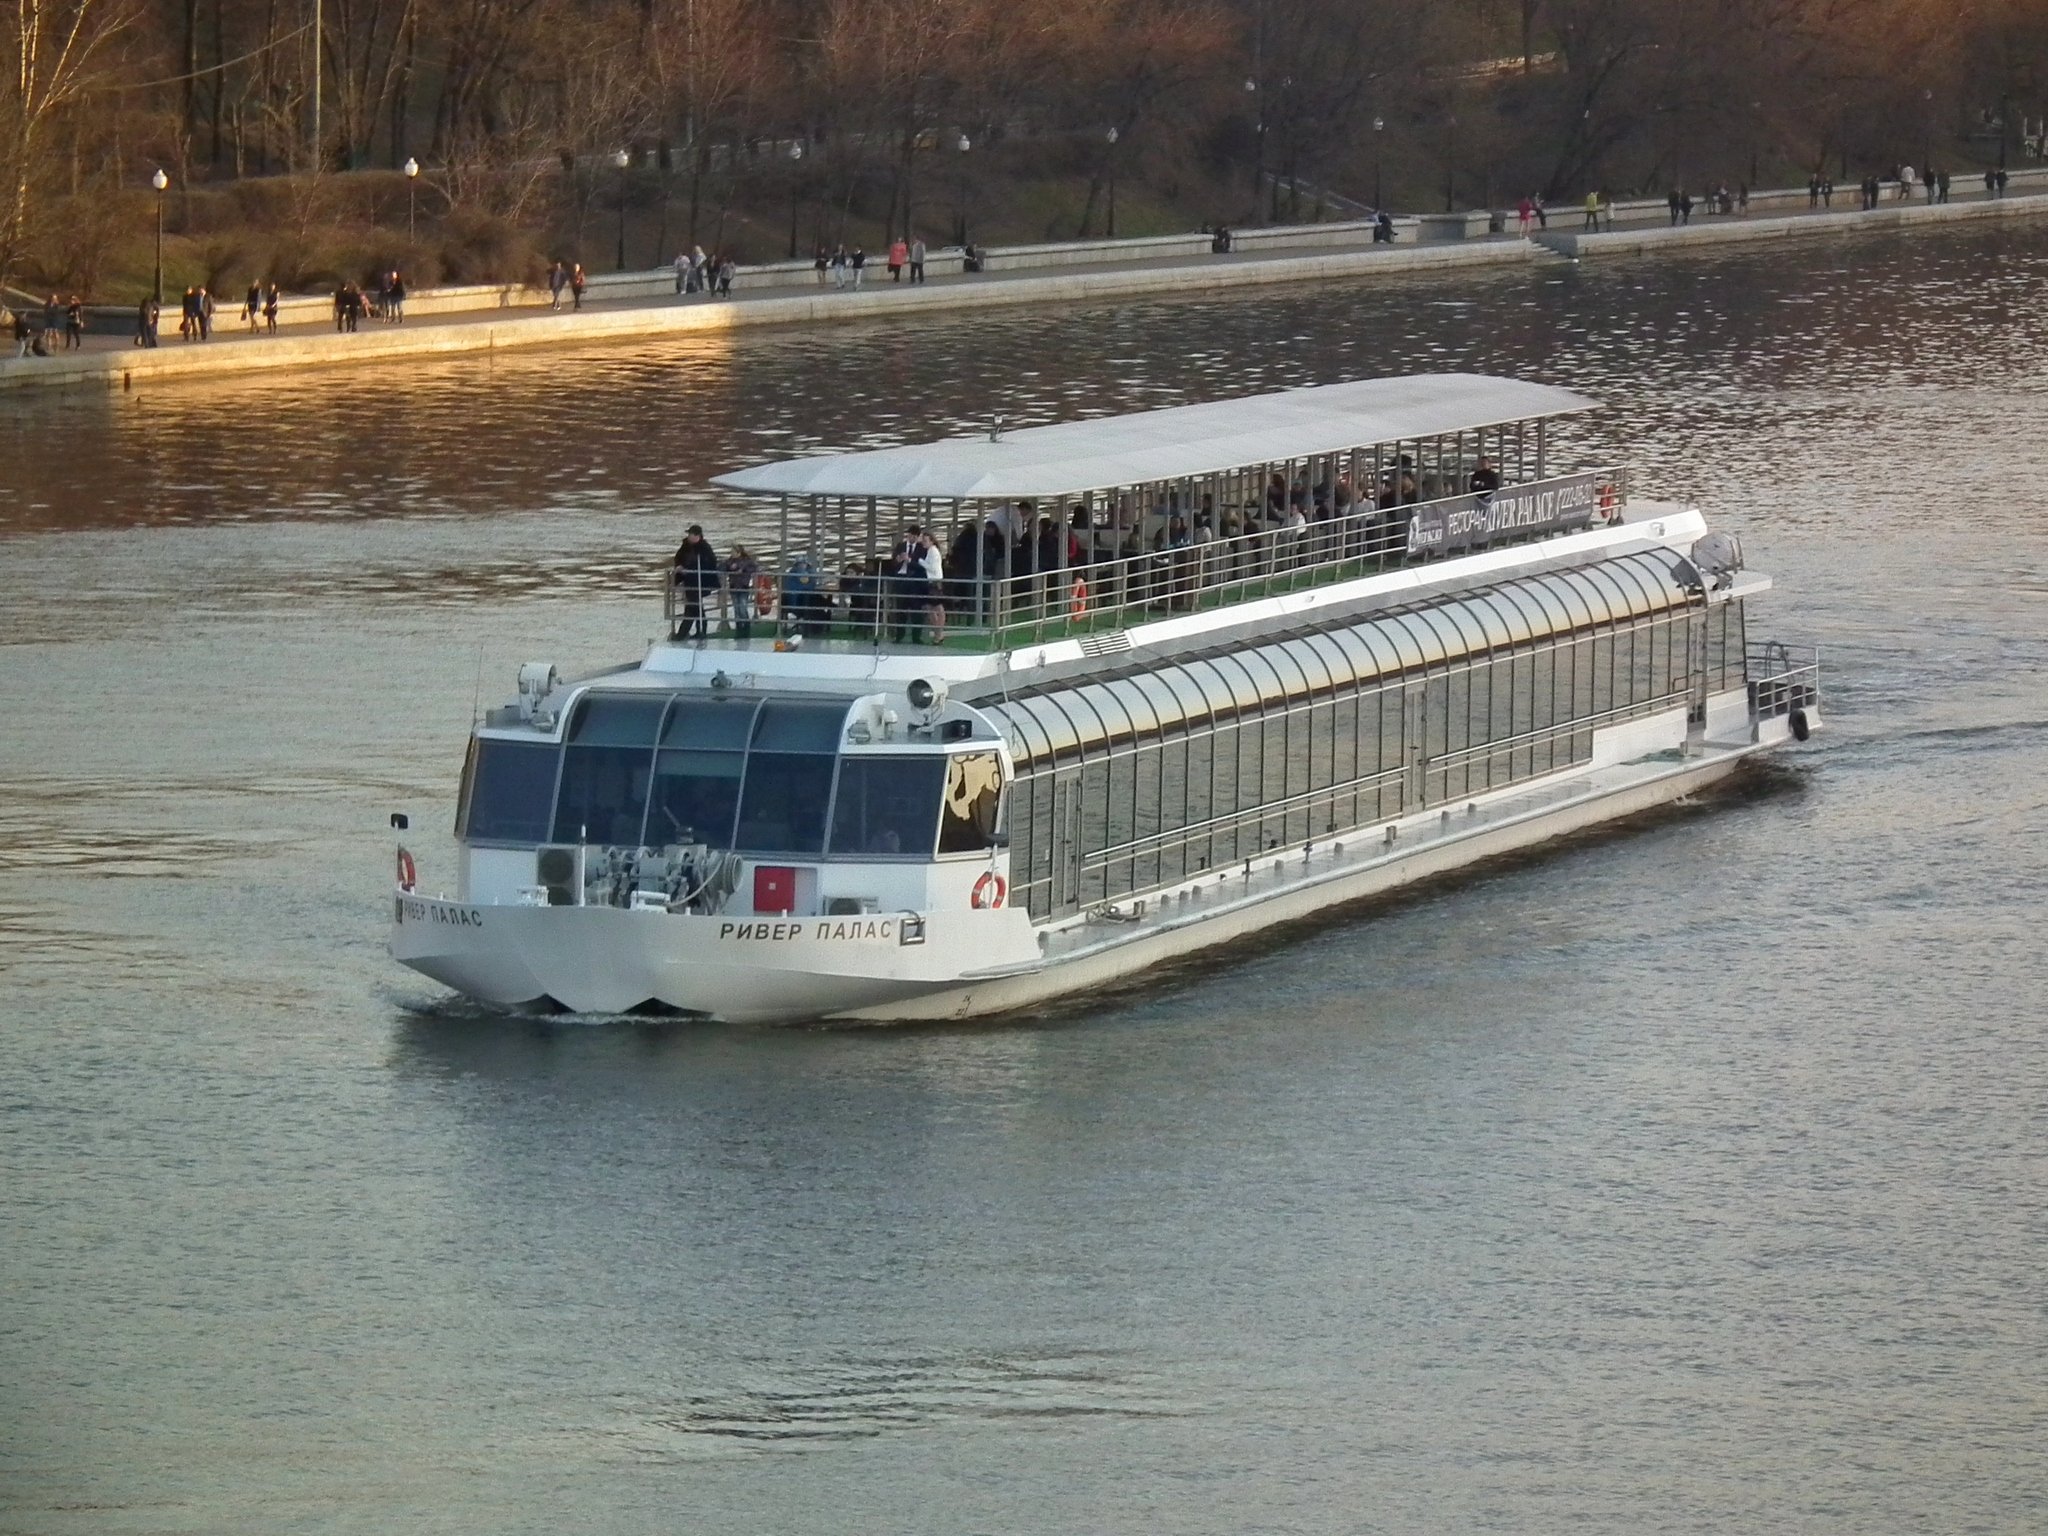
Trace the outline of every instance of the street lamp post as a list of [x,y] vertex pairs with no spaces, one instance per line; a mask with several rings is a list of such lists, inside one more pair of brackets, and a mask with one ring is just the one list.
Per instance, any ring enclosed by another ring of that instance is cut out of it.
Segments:
[[1383,117],[1375,116],[1372,122],[1374,153],[1374,208],[1376,213],[1384,207],[1382,185],[1382,135],[1385,125]]
[[627,181],[627,171],[631,163],[631,155],[626,149],[622,148],[613,153],[612,162],[619,173],[617,208],[618,219],[617,228],[616,270],[622,272],[626,270],[625,216]]
[[[1923,93],[1921,166],[1924,174],[1931,166],[1931,110],[1932,90],[1927,88]],[[1929,202],[1933,201],[1932,192],[1932,178],[1927,178],[1927,184],[1930,189]]]
[[1457,150],[1457,119],[1453,113],[1446,118],[1449,134],[1449,151],[1446,163],[1446,213],[1455,212],[1455,181]]
[[788,249],[788,259],[795,260],[798,255],[798,210],[800,190],[798,171],[804,152],[802,142],[792,142],[789,151],[789,158],[792,163],[790,201],[790,215]]
[[150,180],[156,194],[154,296],[157,303],[161,306],[164,291],[163,272],[164,194],[169,184],[169,179],[164,169],[158,168]]
[[964,250],[967,245],[968,228],[966,211],[968,174],[966,157],[972,150],[972,140],[963,132],[956,138],[955,149],[961,157],[960,164],[954,224],[954,243]]
[[408,245],[414,243],[416,226],[416,189],[420,168],[416,158],[408,157],[402,168],[404,174],[407,179],[408,193]]
[[1119,129],[1111,125],[1106,136],[1109,147],[1107,237],[1113,241],[1116,237],[1116,177],[1117,167],[1115,147],[1119,139]]
[[1244,83],[1245,90],[1252,98],[1254,115],[1255,159],[1253,185],[1253,205],[1255,222],[1263,199],[1265,128],[1263,101],[1259,93],[1259,83],[1256,77],[1248,77]]

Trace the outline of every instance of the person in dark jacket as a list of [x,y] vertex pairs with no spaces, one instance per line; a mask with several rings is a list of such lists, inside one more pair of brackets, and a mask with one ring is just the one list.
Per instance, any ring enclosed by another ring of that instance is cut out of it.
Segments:
[[704,603],[707,594],[718,591],[722,575],[720,562],[699,525],[691,525],[675,555],[673,565],[674,588],[681,606],[672,639],[706,638]]

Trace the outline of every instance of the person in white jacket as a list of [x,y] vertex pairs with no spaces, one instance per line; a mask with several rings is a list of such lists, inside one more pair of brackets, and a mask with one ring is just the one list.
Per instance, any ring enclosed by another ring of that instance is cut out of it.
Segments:
[[943,643],[945,616],[943,557],[932,530],[926,529],[921,532],[918,556],[924,574],[925,586],[926,641],[935,645]]

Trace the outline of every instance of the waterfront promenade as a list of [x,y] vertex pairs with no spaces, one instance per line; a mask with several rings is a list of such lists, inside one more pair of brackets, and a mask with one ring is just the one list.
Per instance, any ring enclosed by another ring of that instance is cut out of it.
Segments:
[[595,275],[581,310],[549,308],[547,291],[519,286],[415,291],[403,326],[366,319],[357,333],[337,333],[324,298],[288,299],[276,334],[253,333],[237,320],[238,301],[220,302],[210,342],[186,342],[177,335],[176,294],[168,294],[160,346],[146,350],[132,345],[132,320],[116,322],[102,309],[82,351],[0,360],[0,389],[65,384],[127,389],[146,382],[284,368],[375,363],[543,345],[718,333],[755,325],[827,324],[929,312],[1226,291],[1235,287],[1635,254],[1801,236],[1854,233],[1962,221],[2034,217],[2048,212],[2048,172],[2027,172],[2003,199],[1959,187],[1945,205],[1885,198],[1874,211],[1845,206],[1856,194],[1837,188],[1833,209],[1807,209],[1805,191],[1757,193],[1747,214],[1694,213],[1691,222],[1673,228],[1661,202],[1622,202],[1599,233],[1585,230],[1580,208],[1554,208],[1542,230],[1489,234],[1486,214],[1401,219],[1396,243],[1374,245],[1364,222],[1265,228],[1239,232],[1229,253],[1213,253],[1206,234],[991,250],[982,272],[963,273],[958,249],[933,252],[931,281],[891,283],[878,257],[858,289],[819,285],[807,263],[776,263],[744,269],[731,297],[676,296],[668,271]]

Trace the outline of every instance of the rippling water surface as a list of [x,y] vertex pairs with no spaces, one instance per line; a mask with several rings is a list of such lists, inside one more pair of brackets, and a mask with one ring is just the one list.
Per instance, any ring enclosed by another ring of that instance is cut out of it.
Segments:
[[[1399,281],[502,358],[0,405],[0,1530],[43,1533],[327,1530],[863,1532],[2038,1531],[2048,1527],[2048,1042],[2048,542],[2039,505],[2048,470],[2048,239],[2021,230],[1789,246],[1753,254]],[[1577,451],[1625,458],[1648,488],[1701,501],[1781,583],[1756,628],[1823,647],[1831,730],[1743,795],[1260,946],[1077,1011],[977,1028],[817,1031],[507,1022],[451,1003],[383,958],[389,809],[414,811],[433,883],[471,708],[536,655],[576,668],[628,658],[660,622],[653,576],[686,521],[760,537],[705,477],[762,457],[1448,366],[1509,372],[1585,388],[1617,409],[1572,429]]]

